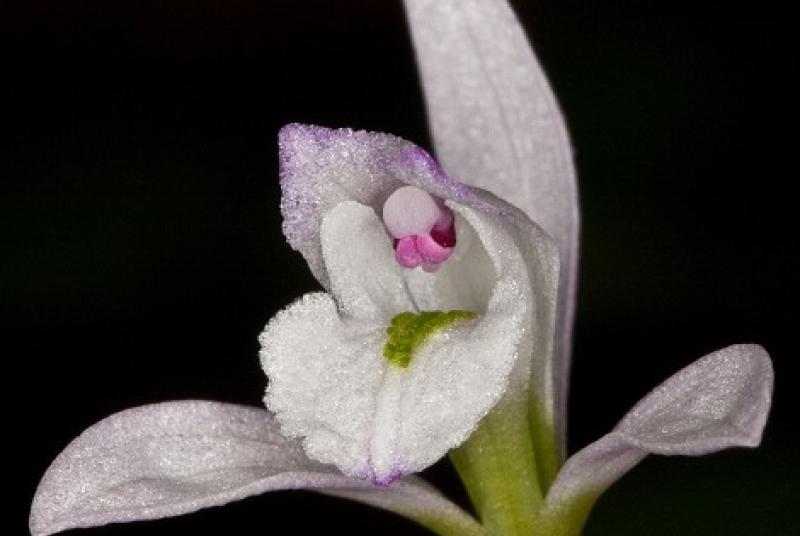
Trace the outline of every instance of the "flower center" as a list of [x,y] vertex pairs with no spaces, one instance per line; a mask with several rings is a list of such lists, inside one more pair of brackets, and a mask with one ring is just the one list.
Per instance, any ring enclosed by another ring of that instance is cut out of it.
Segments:
[[452,210],[445,206],[443,201],[414,186],[404,186],[394,191],[383,205],[383,220],[387,230],[394,239],[395,258],[400,265],[407,268],[413,268],[420,266],[426,271],[436,271],[443,262],[449,258],[456,244],[454,217]]
[[416,350],[436,332],[462,320],[466,320],[476,317],[475,313],[463,310],[453,310],[448,312],[436,311],[426,311],[418,313],[404,312],[397,315],[392,319],[387,331],[388,339],[383,348],[384,357],[392,364],[401,368],[407,368]]

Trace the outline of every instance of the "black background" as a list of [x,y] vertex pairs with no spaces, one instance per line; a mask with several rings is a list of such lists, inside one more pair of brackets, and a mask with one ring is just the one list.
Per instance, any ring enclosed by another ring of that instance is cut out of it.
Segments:
[[[401,4],[397,1],[358,0],[141,2],[118,1],[13,2],[2,7],[2,132],[0,179],[2,345],[9,497],[3,521],[13,535],[26,532],[28,503],[47,464],[78,432],[103,417],[130,406],[170,399],[201,398],[259,405],[265,383],[257,358],[257,333],[278,309],[318,285],[281,236],[275,138],[278,127],[290,121],[388,131],[429,147],[423,106]],[[565,110],[577,154],[583,218],[581,280],[570,404],[570,446],[573,451],[605,433],[648,390],[694,358],[734,342],[760,342],[773,356],[777,377],[774,407],[762,447],[694,459],[650,458],[601,498],[585,534],[796,535],[798,483],[795,321],[797,226],[789,186],[795,181],[796,57],[790,50],[790,17],[774,3],[625,3],[543,0],[514,3]],[[406,520],[350,503],[299,491],[266,495],[182,518],[74,532],[78,534],[261,534],[318,532],[425,534]],[[429,470],[429,477],[460,501],[464,496],[446,463]]]

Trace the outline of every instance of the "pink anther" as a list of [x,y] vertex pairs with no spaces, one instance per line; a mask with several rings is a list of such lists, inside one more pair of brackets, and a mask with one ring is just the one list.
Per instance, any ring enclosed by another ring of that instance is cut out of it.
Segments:
[[395,258],[399,264],[407,268],[414,268],[422,263],[422,259],[420,254],[417,249],[415,237],[413,236],[409,236],[395,241]]
[[418,235],[415,242],[416,248],[421,258],[424,263],[438,265],[445,261],[451,254],[454,248],[444,246],[440,244],[433,238],[431,234]]
[[383,218],[385,226],[394,239],[395,258],[399,264],[407,268],[414,268],[420,265],[426,272],[435,272],[451,255],[456,243],[454,215],[441,199],[435,198],[423,190],[412,186],[404,186],[393,192],[384,205],[383,210]]

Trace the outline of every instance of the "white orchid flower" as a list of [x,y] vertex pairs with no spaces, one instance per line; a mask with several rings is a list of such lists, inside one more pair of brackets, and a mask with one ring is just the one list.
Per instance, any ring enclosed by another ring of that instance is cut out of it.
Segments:
[[[89,428],[63,451],[44,475],[32,505],[30,530],[36,536],[78,527],[177,515],[271,490],[306,488],[363,502],[408,516],[439,534],[578,535],[597,496],[649,453],[692,455],[759,443],[771,401],[772,369],[768,355],[757,345],[735,345],[708,355],[666,381],[632,409],[612,432],[565,460],[565,406],[576,275],[578,215],[575,176],[564,121],[526,37],[505,0],[405,0],[441,168],[424,150],[392,135],[299,125],[285,126],[279,138],[284,231],[290,244],[301,252],[325,291],[306,295],[271,319],[261,337],[261,361],[269,378],[265,410],[203,401],[168,402],[122,411]],[[479,514],[477,520],[414,475],[449,453]]]
[[[330,294],[309,294],[275,317],[262,335],[262,362],[270,380],[265,401],[290,436],[303,438],[304,447],[311,458],[336,465],[347,475],[386,484],[400,476],[423,469],[465,441],[480,421],[506,392],[510,376],[520,379],[510,389],[526,395],[532,355],[549,354],[557,283],[557,251],[545,234],[514,207],[483,191],[463,185],[446,176],[424,150],[391,135],[291,125],[281,131],[280,142],[284,227],[289,242],[305,256],[311,269]],[[514,412],[521,431],[527,429],[527,410]]]

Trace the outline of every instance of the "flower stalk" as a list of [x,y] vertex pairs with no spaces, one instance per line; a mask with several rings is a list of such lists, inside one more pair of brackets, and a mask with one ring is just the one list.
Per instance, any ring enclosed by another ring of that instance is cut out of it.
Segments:
[[450,459],[453,463],[483,524],[491,535],[517,535],[534,534],[543,500],[543,492],[538,481],[536,457],[521,400],[503,400],[481,422],[477,429],[465,443],[450,453]]

